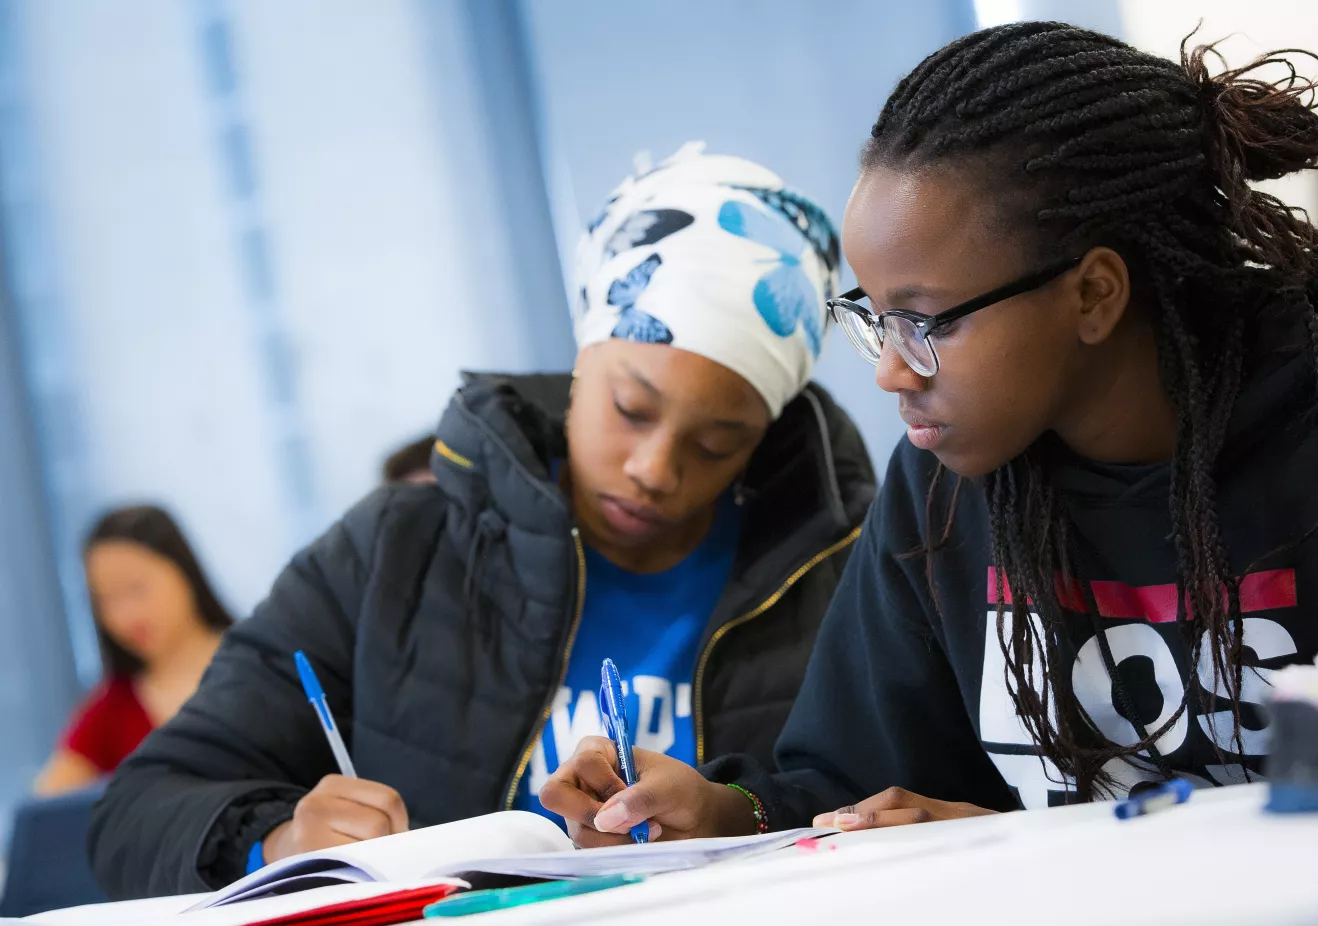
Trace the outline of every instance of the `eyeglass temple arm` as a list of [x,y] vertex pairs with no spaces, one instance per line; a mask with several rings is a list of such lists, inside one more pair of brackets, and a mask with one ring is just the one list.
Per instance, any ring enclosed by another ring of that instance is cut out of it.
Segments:
[[1083,257],[1075,257],[1049,265],[1038,272],[994,290],[933,316],[926,331],[929,332],[987,307],[1041,287],[1082,263]]

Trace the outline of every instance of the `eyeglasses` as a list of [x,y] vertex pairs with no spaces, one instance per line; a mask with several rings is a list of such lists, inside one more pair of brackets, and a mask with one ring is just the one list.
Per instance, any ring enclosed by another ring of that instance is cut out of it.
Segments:
[[1075,257],[1051,265],[932,316],[896,309],[876,313],[855,301],[868,295],[859,287],[827,302],[829,313],[864,359],[875,365],[879,364],[883,346],[889,336],[902,359],[920,376],[931,377],[939,371],[939,359],[931,339],[939,331],[952,323],[980,310],[1041,287],[1079,265],[1083,258]]

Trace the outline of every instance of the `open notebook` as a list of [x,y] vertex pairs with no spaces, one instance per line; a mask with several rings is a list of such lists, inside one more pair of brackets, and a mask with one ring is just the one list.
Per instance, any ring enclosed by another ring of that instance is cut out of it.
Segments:
[[340,883],[413,882],[478,873],[552,879],[616,873],[654,874],[698,867],[721,860],[773,851],[808,836],[834,832],[830,830],[799,830],[756,836],[681,841],[585,850],[575,850],[567,836],[547,818],[523,811],[509,811],[411,831],[330,850],[307,853],[276,862],[207,897],[189,909],[201,909],[248,899]]

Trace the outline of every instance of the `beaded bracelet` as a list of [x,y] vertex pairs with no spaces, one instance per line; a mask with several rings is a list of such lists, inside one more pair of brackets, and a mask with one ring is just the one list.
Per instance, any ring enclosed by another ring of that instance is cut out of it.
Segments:
[[727,784],[728,787],[744,795],[752,804],[758,834],[764,834],[769,832],[769,826],[766,812],[760,798],[748,789],[736,784]]

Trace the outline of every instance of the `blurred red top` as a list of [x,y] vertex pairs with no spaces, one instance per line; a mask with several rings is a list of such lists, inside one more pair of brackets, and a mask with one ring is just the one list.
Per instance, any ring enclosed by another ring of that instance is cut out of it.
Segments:
[[102,772],[111,772],[130,754],[153,729],[153,725],[145,709],[137,698],[130,678],[117,676],[102,681],[77,708],[61,739],[62,746],[86,758]]

